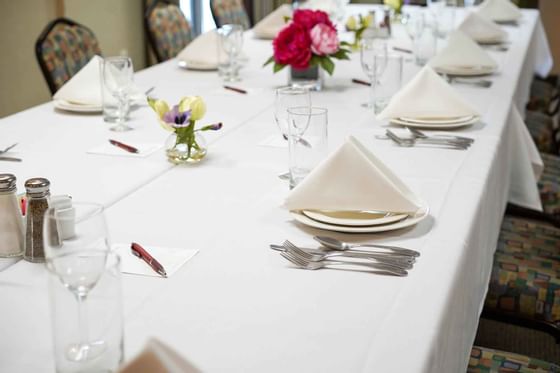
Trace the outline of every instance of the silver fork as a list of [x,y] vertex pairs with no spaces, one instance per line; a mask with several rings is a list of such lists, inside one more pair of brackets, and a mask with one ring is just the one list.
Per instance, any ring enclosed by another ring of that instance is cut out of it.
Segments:
[[388,129],[386,131],[386,135],[393,141],[398,145],[404,147],[412,147],[417,144],[424,145],[430,145],[442,147],[459,150],[465,150],[470,146],[462,142],[455,141],[451,140],[439,139],[423,139],[419,138],[409,139],[404,139],[399,137],[394,133]]
[[369,272],[381,274],[385,274],[403,277],[407,276],[408,272],[403,269],[396,270],[384,264],[370,263],[359,263],[355,262],[353,263],[341,261],[330,260],[326,260],[319,262],[314,262],[308,261],[287,251],[285,252],[280,252],[281,256],[295,265],[300,268],[311,270],[315,270],[339,265],[348,266],[354,266],[358,267],[362,270],[367,269]]
[[283,247],[288,251],[309,261],[314,261],[312,262],[321,261],[333,257],[344,257],[371,260],[377,263],[389,264],[398,268],[407,269],[413,268],[414,258],[393,256],[386,255],[366,254],[339,251],[318,253],[319,252],[308,252],[296,246],[288,240],[283,242]]
[[460,142],[464,142],[470,144],[474,143],[475,140],[471,138],[467,137],[458,136],[446,135],[437,135],[429,136],[417,129],[411,127],[405,126],[406,129],[414,136],[418,138],[431,139],[445,139],[456,140]]
[[451,84],[455,83],[476,86],[484,88],[488,88],[492,86],[492,81],[484,79],[473,80],[455,77],[450,75],[444,74],[445,79]]

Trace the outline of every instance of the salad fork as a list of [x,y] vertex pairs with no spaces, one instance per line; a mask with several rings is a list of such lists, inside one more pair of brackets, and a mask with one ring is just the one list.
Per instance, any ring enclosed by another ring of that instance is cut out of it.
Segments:
[[370,272],[374,273],[398,276],[400,277],[404,277],[408,275],[407,271],[403,269],[395,269],[392,267],[384,264],[372,263],[361,263],[353,262],[355,263],[331,260],[326,260],[319,262],[310,262],[287,251],[285,252],[280,252],[281,256],[295,265],[300,268],[311,270],[315,270],[340,265],[361,267],[362,271],[364,268]]
[[306,260],[313,262],[323,261],[326,259],[333,257],[344,257],[362,259],[371,260],[377,263],[389,264],[398,268],[407,269],[412,269],[415,260],[411,257],[402,257],[391,255],[361,254],[349,252],[337,251],[320,253],[316,252],[308,252],[296,246],[288,240],[283,242],[283,247],[289,252]]

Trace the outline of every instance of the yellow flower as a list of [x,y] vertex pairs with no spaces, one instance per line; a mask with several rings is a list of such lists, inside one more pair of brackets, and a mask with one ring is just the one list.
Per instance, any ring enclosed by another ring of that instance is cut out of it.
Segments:
[[357,22],[355,17],[354,16],[350,16],[347,21],[346,24],[346,29],[350,31],[352,31],[356,29],[357,27]]
[[189,110],[191,111],[191,115],[190,120],[195,121],[199,120],[203,118],[206,112],[206,106],[204,102],[200,96],[188,96],[181,99],[179,103],[179,110],[182,112]]
[[368,28],[373,24],[373,15],[371,14],[369,14],[364,17],[363,18],[363,27]]
[[158,100],[148,97],[148,101],[149,105],[157,114],[160,119],[162,118],[164,114],[170,110],[169,105],[163,100]]
[[400,11],[403,1],[401,0],[384,0],[384,4],[387,5],[391,6],[394,10],[399,11]]

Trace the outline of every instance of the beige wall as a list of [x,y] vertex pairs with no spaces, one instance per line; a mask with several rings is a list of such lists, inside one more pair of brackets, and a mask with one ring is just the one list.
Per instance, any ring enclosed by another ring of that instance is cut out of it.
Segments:
[[540,0],[539,6],[541,11],[541,14],[555,62],[553,73],[560,74],[560,23],[559,25],[560,17],[560,0]]
[[145,50],[145,35],[143,25],[143,0],[0,0],[0,57],[0,117],[8,115],[50,100],[50,93],[36,60],[34,50],[35,41],[48,22],[64,11],[65,16],[83,24],[93,30],[97,37],[104,55],[117,55],[124,52],[131,56],[136,70],[146,67]]

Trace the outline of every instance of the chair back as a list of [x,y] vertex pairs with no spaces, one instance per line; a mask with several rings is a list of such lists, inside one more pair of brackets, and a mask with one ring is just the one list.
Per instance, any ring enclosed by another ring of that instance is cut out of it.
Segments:
[[226,24],[238,24],[243,26],[247,31],[251,26],[250,19],[244,6],[242,0],[210,0],[211,10],[213,17],[218,28]]
[[35,45],[36,58],[51,92],[53,94],[67,81],[74,75],[96,55],[101,55],[99,44],[94,34],[90,29],[67,18],[57,18],[48,24],[38,38]]
[[158,63],[173,58],[191,42],[193,38],[190,24],[178,6],[172,3],[164,1],[156,1],[147,9],[145,19],[145,25],[150,44],[155,53]]

